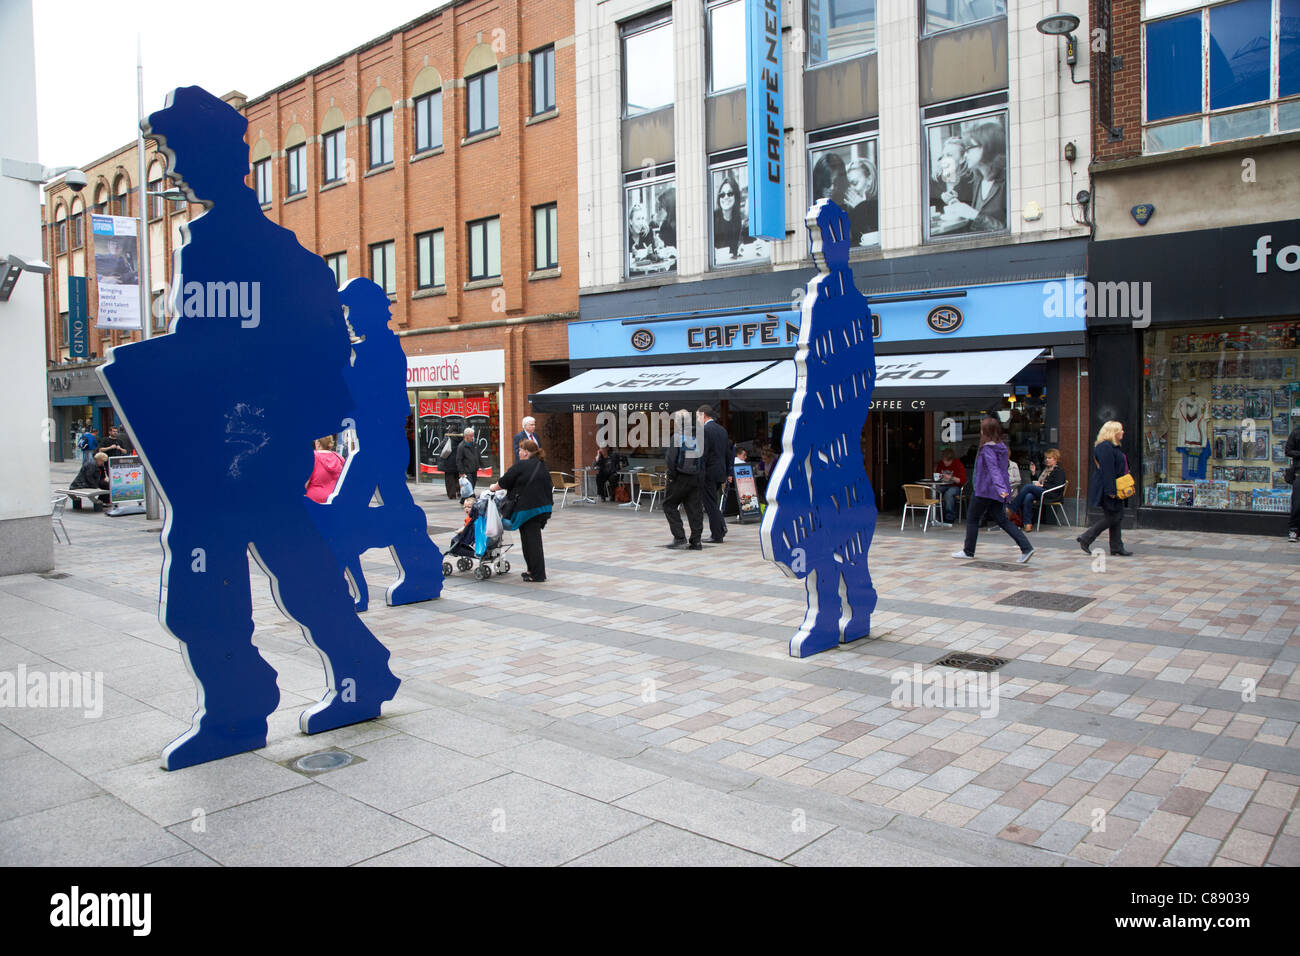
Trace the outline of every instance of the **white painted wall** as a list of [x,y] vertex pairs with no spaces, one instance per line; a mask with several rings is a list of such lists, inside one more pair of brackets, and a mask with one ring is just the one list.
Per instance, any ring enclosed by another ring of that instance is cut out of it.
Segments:
[[[5,566],[42,570],[52,568],[52,534],[33,535],[21,520],[49,514],[49,437],[46,431],[47,402],[46,398],[43,281],[40,275],[23,273],[8,302],[0,303],[0,408],[0,446],[6,449],[4,478],[0,482],[0,550]],[[32,0],[0,0],[0,86],[5,92],[5,119],[0,124],[0,157],[26,162],[37,162],[37,127]],[[41,259],[39,185],[0,176],[0,258],[15,253],[33,259]]]

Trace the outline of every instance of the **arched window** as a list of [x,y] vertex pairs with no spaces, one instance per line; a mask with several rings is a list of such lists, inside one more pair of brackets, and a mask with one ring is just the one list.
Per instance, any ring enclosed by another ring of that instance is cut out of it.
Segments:
[[96,187],[94,195],[94,199],[93,214],[106,215],[108,212],[108,190],[106,185],[101,182]]
[[73,200],[69,222],[70,242],[71,248],[75,250],[83,247],[85,242],[84,207],[82,199],[79,195]]
[[373,91],[366,105],[369,168],[375,168],[394,162],[392,118],[392,94],[382,86]]
[[55,212],[54,246],[56,255],[61,255],[67,252],[68,248],[68,208],[59,202]]
[[331,107],[326,113],[321,125],[322,161],[322,182],[326,184],[339,181],[347,178],[346,138],[344,113],[337,107]]
[[423,69],[416,77],[412,87],[414,126],[413,132],[414,152],[418,154],[430,150],[441,148],[443,144],[443,124],[442,79],[439,71],[430,66]]
[[307,192],[306,154],[306,132],[302,124],[294,123],[285,134],[284,145],[286,161],[286,198]]
[[490,45],[480,43],[472,49],[466,59],[465,74],[467,113],[466,136],[470,137],[493,130],[498,128],[498,97],[497,64],[495,56]]
[[131,189],[130,183],[126,174],[122,173],[115,180],[112,197],[110,201],[110,215],[127,217],[131,215],[130,193]]
[[272,151],[270,143],[263,137],[259,137],[251,152],[251,160],[253,172],[254,185],[259,204],[266,205],[272,203],[272,178],[271,161]]

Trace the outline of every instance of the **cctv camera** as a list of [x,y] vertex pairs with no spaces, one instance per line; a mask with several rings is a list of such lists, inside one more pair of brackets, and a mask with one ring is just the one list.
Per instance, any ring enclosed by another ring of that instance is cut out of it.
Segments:
[[79,169],[68,170],[64,177],[64,183],[75,192],[79,192],[86,187],[88,182],[86,174]]

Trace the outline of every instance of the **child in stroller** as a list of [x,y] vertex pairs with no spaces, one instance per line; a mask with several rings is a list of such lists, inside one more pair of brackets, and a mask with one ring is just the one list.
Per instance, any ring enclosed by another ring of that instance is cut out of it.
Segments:
[[468,571],[473,566],[476,579],[485,580],[494,572],[500,575],[510,572],[510,562],[503,556],[513,546],[504,540],[504,531],[497,506],[497,495],[485,489],[477,499],[466,497],[462,503],[466,514],[464,527],[452,538],[446,552],[443,567],[444,576],[449,577],[454,572],[451,559],[455,557],[455,570]]

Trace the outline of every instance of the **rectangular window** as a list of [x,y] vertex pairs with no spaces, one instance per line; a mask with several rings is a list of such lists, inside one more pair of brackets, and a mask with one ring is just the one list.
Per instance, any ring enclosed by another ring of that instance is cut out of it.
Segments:
[[349,278],[348,273],[347,256],[345,252],[337,253],[325,255],[325,261],[333,273],[337,287],[342,288],[347,282]]
[[558,216],[556,203],[534,208],[534,239],[535,253],[534,270],[541,270],[558,268]]
[[55,242],[56,254],[62,254],[67,251],[68,239],[68,224],[66,219],[56,221],[55,236]]
[[150,220],[156,220],[162,218],[164,214],[166,201],[159,193],[163,192],[163,184],[162,179],[149,184],[149,191],[153,194],[149,196]]
[[850,218],[850,241],[854,248],[880,246],[879,214],[880,204],[877,155],[878,139],[874,136],[863,136],[859,133],[851,138],[840,138],[833,142],[821,141],[810,147],[808,155],[810,174],[810,203],[822,198],[830,198],[848,213]]
[[469,249],[469,280],[473,281],[497,277],[501,276],[500,267],[500,218],[494,218],[468,223]]
[[663,178],[648,183],[637,178],[625,186],[625,201],[627,212],[626,266],[628,277],[634,277],[676,273],[677,255],[675,225],[675,178]]
[[376,168],[393,162],[392,109],[383,111],[368,117],[369,149],[369,168]]
[[876,49],[876,0],[806,0],[805,14],[808,42],[808,66],[812,66],[862,55]]
[[415,150],[416,154],[443,146],[443,127],[442,94],[440,90],[416,98],[414,102]]
[[437,230],[416,235],[417,277],[417,285],[420,289],[445,287],[444,250],[444,234],[442,230]]
[[390,295],[396,294],[395,257],[395,242],[391,240],[387,242],[370,245],[371,265],[371,274],[370,278]]
[[709,92],[714,93],[744,86],[746,81],[746,42],[744,0],[727,0],[711,5],[708,10],[708,58]]
[[765,262],[770,260],[770,244],[768,240],[751,236],[749,232],[749,218],[747,202],[747,165],[742,161],[737,163],[734,159],[726,163],[717,163],[710,168],[710,194],[713,207],[711,218],[711,262],[714,267],[746,263]]
[[1144,151],[1153,153],[1281,132],[1294,128],[1294,112],[1300,103],[1300,45],[1300,0],[1241,0],[1209,6],[1195,0],[1146,0],[1144,11],[1144,122]]
[[270,159],[260,161],[254,164],[254,175],[256,192],[259,204],[265,205],[270,203],[272,198],[271,187],[271,170]]
[[323,182],[328,184],[344,179],[346,174],[346,152],[345,131],[342,127],[322,135]]
[[672,23],[670,13],[666,12],[624,26],[622,37],[624,115],[629,117],[671,105],[674,100],[674,84]]
[[926,124],[924,131],[925,160],[923,168],[928,171],[927,214],[924,218],[926,241],[1004,232],[1008,225],[1007,140],[1008,115],[1006,111],[954,118],[946,115],[942,120]]
[[60,314],[60,327],[58,345],[65,346],[69,344],[69,313],[65,311]]
[[982,21],[1006,15],[1006,0],[925,0],[924,7],[923,34],[930,34],[966,26]]
[[467,136],[472,136],[498,128],[498,91],[497,70],[494,68],[466,79],[467,93]]
[[306,191],[305,146],[298,146],[286,150],[287,180],[287,196],[293,196]]
[[530,57],[531,61],[532,91],[532,114],[537,115],[556,109],[554,67],[554,47],[550,46],[532,53]]
[[83,247],[84,243],[84,213],[73,213],[70,219],[70,223],[71,245],[73,249],[78,249]]

